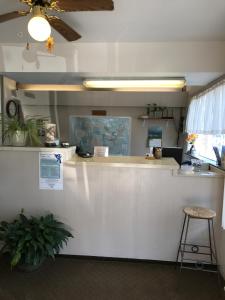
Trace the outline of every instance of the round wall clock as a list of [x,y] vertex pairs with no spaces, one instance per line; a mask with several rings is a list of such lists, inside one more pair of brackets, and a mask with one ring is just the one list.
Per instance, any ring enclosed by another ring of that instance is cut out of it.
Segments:
[[10,118],[14,118],[18,116],[19,112],[19,105],[17,101],[15,100],[9,100],[6,105],[6,112],[8,117]]

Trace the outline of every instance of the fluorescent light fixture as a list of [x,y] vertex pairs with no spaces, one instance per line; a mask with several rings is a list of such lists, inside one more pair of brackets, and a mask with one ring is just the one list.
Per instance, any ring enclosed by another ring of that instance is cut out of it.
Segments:
[[91,90],[102,91],[106,90],[120,92],[175,92],[184,90],[185,86],[185,79],[152,79],[150,80],[84,80],[83,85],[79,84],[35,84],[17,83],[17,88],[22,90],[39,91],[86,91]]
[[83,85],[88,89],[100,89],[107,90],[124,91],[122,90],[136,91],[141,90],[145,91],[152,90],[158,91],[181,90],[185,87],[185,79],[181,79],[167,78],[163,79],[159,78],[161,79],[139,79],[123,80],[125,79],[117,80],[110,80],[106,79],[100,80],[96,79],[90,80],[85,80],[83,81]]
[[83,91],[85,90],[83,86],[81,85],[74,85],[56,84],[25,84],[17,83],[17,89],[29,91],[75,91],[73,92],[79,91]]

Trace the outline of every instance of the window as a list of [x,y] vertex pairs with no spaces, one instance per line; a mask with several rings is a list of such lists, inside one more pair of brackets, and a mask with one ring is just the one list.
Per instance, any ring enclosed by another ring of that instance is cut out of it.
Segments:
[[216,161],[216,157],[213,148],[214,146],[218,147],[221,155],[222,146],[225,145],[225,134],[210,135],[200,134],[199,134],[197,140],[196,138],[195,146],[196,152],[200,155],[208,159]]

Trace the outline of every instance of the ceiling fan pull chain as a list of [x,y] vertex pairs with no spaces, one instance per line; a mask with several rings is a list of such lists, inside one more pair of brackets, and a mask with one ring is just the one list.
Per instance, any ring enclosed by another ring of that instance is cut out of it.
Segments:
[[28,41],[26,44],[26,50],[29,51],[30,49],[30,43]]
[[52,52],[54,48],[55,42],[54,43],[54,39],[51,35],[47,40],[46,43],[46,47],[49,53],[53,53]]

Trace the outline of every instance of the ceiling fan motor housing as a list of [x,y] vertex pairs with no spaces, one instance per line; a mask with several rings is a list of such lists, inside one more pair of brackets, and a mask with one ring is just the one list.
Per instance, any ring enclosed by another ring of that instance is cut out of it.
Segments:
[[40,6],[45,7],[50,5],[49,1],[45,0],[34,0],[32,3],[33,6]]
[[44,17],[45,19],[45,14],[44,7],[39,5],[36,5],[32,7],[32,12],[34,17],[38,16],[40,17]]

